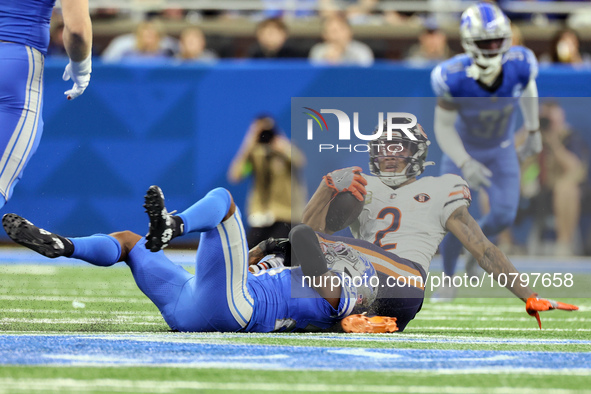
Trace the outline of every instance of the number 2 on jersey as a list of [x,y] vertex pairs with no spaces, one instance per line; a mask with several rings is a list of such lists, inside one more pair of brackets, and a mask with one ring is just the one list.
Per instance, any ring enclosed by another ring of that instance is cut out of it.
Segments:
[[392,207],[386,207],[381,210],[377,216],[377,219],[384,219],[388,216],[391,216],[391,221],[390,225],[386,228],[377,232],[375,236],[374,244],[380,247],[385,250],[396,249],[397,243],[386,244],[382,244],[382,240],[388,233],[392,232],[396,232],[400,226],[401,212],[398,208]]

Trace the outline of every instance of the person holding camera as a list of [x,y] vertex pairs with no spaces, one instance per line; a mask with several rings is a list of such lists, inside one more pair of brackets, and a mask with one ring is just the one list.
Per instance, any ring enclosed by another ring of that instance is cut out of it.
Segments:
[[[549,214],[554,216],[554,229],[556,236],[555,254],[559,256],[568,256],[577,254],[575,248],[576,235],[580,217],[582,196],[589,191],[589,184],[587,176],[590,154],[589,147],[580,133],[572,129],[566,120],[564,110],[558,102],[552,101],[547,101],[541,104],[540,113],[540,129],[542,134],[543,148],[538,158],[523,164],[524,197],[531,195],[525,209],[533,214],[544,223]],[[537,178],[528,180],[528,174],[537,174]]]
[[304,187],[297,178],[298,170],[302,168],[305,163],[305,158],[299,149],[291,144],[290,140],[279,131],[273,118],[267,115],[260,115],[252,122],[243,140],[240,148],[230,165],[227,176],[230,183],[237,183],[252,175],[253,181],[248,197],[247,222],[250,228],[247,235],[249,248],[254,247],[263,240],[270,237],[281,238],[287,237],[291,228],[291,222],[299,222],[304,204]]

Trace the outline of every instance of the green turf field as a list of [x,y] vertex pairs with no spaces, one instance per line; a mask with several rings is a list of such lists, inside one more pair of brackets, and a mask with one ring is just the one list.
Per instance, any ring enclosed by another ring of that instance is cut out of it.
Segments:
[[[86,266],[30,265],[0,265],[0,336],[4,340],[0,344],[0,393],[49,391],[60,392],[379,392],[460,393],[485,392],[502,393],[575,392],[591,390],[591,299],[563,299],[581,306],[578,312],[550,312],[542,314],[543,330],[538,330],[536,320],[525,314],[523,302],[512,298],[458,299],[450,304],[436,304],[426,301],[422,311],[403,333],[372,335],[328,334],[271,334],[171,333],[157,310],[135,285],[127,268],[123,265],[108,269]],[[170,355],[170,360],[155,359],[162,351]],[[99,341],[107,341],[108,345],[94,346]]]

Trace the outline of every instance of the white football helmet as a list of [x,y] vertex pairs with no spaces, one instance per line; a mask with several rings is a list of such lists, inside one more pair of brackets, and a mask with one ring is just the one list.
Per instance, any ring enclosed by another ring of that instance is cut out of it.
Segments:
[[[375,269],[369,260],[364,256],[345,243],[340,242],[332,243],[320,242],[320,245],[327,262],[327,266],[330,271],[340,274],[346,284],[348,284],[347,280],[357,288],[357,302],[352,313],[361,313],[368,310],[369,306],[374,302],[377,296],[378,288],[378,279]],[[344,280],[343,275],[349,278]]]
[[468,55],[472,57],[475,63],[480,67],[482,76],[497,74],[502,65],[502,57],[510,48],[512,44],[512,34],[510,21],[500,8],[494,4],[488,3],[478,3],[467,8],[461,16],[460,31],[462,46]]
[[[378,176],[381,181],[388,186],[395,188],[408,180],[421,174],[426,166],[435,164],[432,162],[427,162],[426,159],[430,142],[421,126],[418,124],[408,129],[417,140],[411,140],[406,134],[399,130],[392,131],[392,139],[387,139],[387,135],[383,134],[377,139],[369,142],[369,168],[372,175]],[[388,171],[388,169],[382,170],[381,161],[390,160],[393,166],[398,166],[398,164],[393,162],[393,158],[400,160],[404,160],[406,166],[398,171]],[[384,129],[388,126],[384,122]]]

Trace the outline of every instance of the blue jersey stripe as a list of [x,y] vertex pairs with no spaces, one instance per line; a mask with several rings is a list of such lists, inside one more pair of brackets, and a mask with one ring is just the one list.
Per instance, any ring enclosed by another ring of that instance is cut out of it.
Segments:
[[494,20],[495,16],[493,11],[490,5],[485,3],[478,5],[478,7],[482,17],[484,28],[489,23]]

